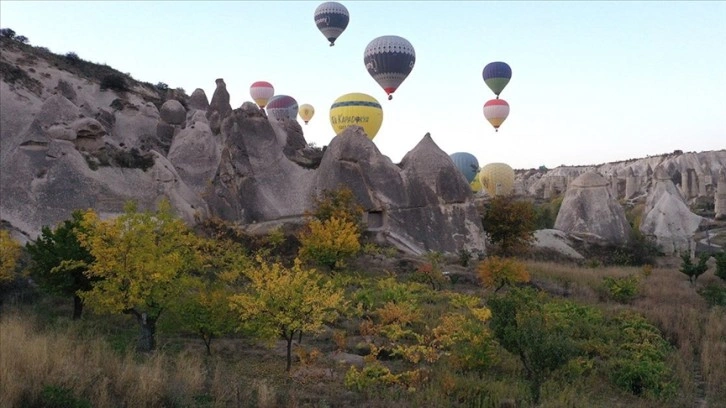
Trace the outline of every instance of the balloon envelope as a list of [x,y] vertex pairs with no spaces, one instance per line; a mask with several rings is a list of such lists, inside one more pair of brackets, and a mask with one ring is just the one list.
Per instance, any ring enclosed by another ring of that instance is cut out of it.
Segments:
[[343,32],[346,28],[349,22],[349,13],[345,6],[336,2],[326,2],[319,5],[316,9],[314,15],[314,19],[317,27],[330,42],[330,46],[333,46],[335,41]]
[[494,128],[498,131],[498,129],[508,116],[510,111],[510,107],[506,101],[502,99],[493,99],[486,102],[483,107],[483,113],[486,119],[491,123]]
[[313,106],[309,104],[304,104],[299,107],[299,115],[303,120],[307,125],[309,121],[314,115],[315,111]]
[[298,113],[298,105],[296,100],[290,96],[286,95],[276,95],[270,99],[266,107],[266,109],[268,116],[277,120],[281,120],[285,118],[295,120]]
[[364,52],[364,61],[366,68],[375,81],[380,85],[389,96],[388,100],[392,99],[392,95],[411,72],[415,64],[416,57],[414,48],[408,40],[398,36],[388,35],[376,38],[369,43]]
[[382,124],[383,116],[383,112],[381,106],[377,100],[369,95],[361,93],[349,93],[342,96],[335,100],[330,109],[330,123],[337,135],[344,131],[348,126],[355,125],[363,127],[364,131],[371,140],[376,136]]
[[490,196],[505,195],[511,194],[513,192],[514,182],[514,171],[510,166],[504,163],[490,163],[481,168],[479,175],[479,180],[482,188],[485,189]]
[[258,81],[253,83],[250,87],[250,94],[252,98],[255,102],[260,108],[264,108],[268,102],[274,95],[274,88],[269,82],[263,81]]
[[484,80],[487,85],[495,94],[497,98],[509,82],[512,75],[512,71],[509,65],[503,62],[491,62],[484,67],[482,74]]
[[474,180],[476,174],[479,169],[479,165],[478,161],[475,156],[469,153],[465,152],[457,152],[450,155],[450,157],[456,166],[466,179],[469,184]]

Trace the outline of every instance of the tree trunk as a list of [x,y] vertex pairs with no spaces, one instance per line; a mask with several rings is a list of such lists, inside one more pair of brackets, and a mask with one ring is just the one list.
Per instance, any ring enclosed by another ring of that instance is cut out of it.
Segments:
[[289,372],[291,368],[291,347],[293,339],[294,333],[290,333],[290,335],[288,336],[284,336],[286,337],[287,345],[287,360],[286,371]]
[[81,318],[83,309],[83,300],[76,293],[73,297],[74,303],[73,317],[72,318],[73,320],[77,320]]
[[137,347],[138,351],[145,352],[149,352],[155,350],[156,344],[155,340],[156,322],[156,318],[149,317],[145,312],[140,313],[134,312],[135,315],[140,326],[140,336],[138,340]]

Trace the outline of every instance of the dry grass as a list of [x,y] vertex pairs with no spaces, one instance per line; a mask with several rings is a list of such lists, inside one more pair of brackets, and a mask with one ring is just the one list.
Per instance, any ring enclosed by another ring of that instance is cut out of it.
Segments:
[[90,401],[93,407],[117,407],[122,400],[124,406],[145,407],[155,407],[172,404],[184,404],[203,392],[206,374],[203,362],[197,355],[181,355],[172,360],[160,352],[138,362],[133,354],[118,355],[101,339],[82,339],[70,330],[64,331],[39,332],[27,316],[12,314],[3,316],[0,328],[0,407],[35,406],[42,404],[39,398],[44,388],[51,386],[73,390],[75,396]]
[[706,321],[701,353],[701,368],[706,387],[706,395],[709,402],[709,407],[714,408],[721,408],[726,407],[726,309],[722,308],[713,308],[709,313]]

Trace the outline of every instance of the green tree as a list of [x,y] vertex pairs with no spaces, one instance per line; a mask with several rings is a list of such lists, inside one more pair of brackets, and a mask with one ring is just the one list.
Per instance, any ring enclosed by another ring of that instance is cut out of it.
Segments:
[[492,243],[496,245],[499,253],[504,256],[511,256],[520,251],[525,250],[533,239],[533,234],[536,227],[534,209],[531,202],[518,200],[510,196],[497,196],[492,198],[484,212],[482,219],[483,226]]
[[716,261],[716,268],[715,275],[726,281],[726,251],[721,252],[714,255]]
[[545,309],[545,295],[529,288],[521,289],[514,288],[506,294],[489,298],[488,305],[492,313],[490,325],[493,335],[506,350],[519,357],[525,369],[525,374],[530,386],[531,395],[535,404],[539,403],[541,386],[552,372],[563,366],[579,352],[573,332],[565,319],[556,319],[554,314]]
[[11,237],[9,232],[5,230],[0,230],[0,285],[10,282],[15,279],[15,270],[21,254],[21,246]]
[[188,283],[184,285],[188,288],[186,293],[178,301],[172,304],[170,312],[165,320],[165,326],[179,330],[191,332],[203,340],[208,355],[212,355],[211,344],[213,339],[233,333],[239,324],[237,314],[230,308],[229,297],[238,291],[243,285],[243,271],[251,264],[243,247],[239,244],[227,239],[200,239],[198,248],[202,261],[198,269],[192,272],[193,276],[187,277]]
[[245,273],[250,282],[243,292],[230,297],[230,307],[237,312],[242,328],[253,331],[262,339],[272,341],[280,336],[287,341],[287,372],[291,367],[291,347],[295,334],[316,333],[322,330],[324,324],[335,320],[344,306],[343,290],[335,287],[334,283],[326,280],[325,276],[312,269],[304,269],[300,260],[296,259],[292,268],[286,268],[279,263],[268,264],[261,257],[257,257],[258,266],[247,269]]
[[138,344],[139,351],[150,351],[156,348],[156,327],[159,316],[188,291],[190,271],[199,261],[196,248],[198,239],[181,220],[173,216],[169,202],[163,199],[156,212],[138,212],[135,204],[127,203],[123,214],[111,220],[101,221],[95,212],[86,212],[82,224],[83,231],[78,236],[81,245],[88,249],[95,260],[89,267],[88,277],[102,279],[94,283],[91,290],[80,294],[90,307],[100,312],[132,314],[136,319],[141,333]]
[[693,263],[691,257],[687,252],[681,255],[682,262],[679,271],[687,275],[692,285],[695,285],[697,278],[708,270],[707,262],[711,255],[704,253],[701,254],[698,259],[698,263]]
[[73,320],[79,319],[82,315],[83,303],[80,293],[91,290],[93,280],[86,275],[89,266],[95,260],[88,250],[81,245],[77,237],[77,232],[81,226],[84,212],[80,211],[74,211],[70,219],[62,222],[53,230],[47,226],[43,227],[40,236],[34,241],[26,244],[26,248],[31,258],[29,270],[31,276],[44,292],[62,296],[72,297],[74,303],[73,314]]

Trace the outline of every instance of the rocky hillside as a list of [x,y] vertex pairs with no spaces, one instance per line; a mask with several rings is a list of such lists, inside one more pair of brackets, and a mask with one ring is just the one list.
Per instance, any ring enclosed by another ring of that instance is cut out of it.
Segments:
[[[242,225],[252,234],[282,225],[301,224],[317,193],[343,185],[351,188],[364,209],[370,235],[415,255],[431,250],[452,253],[465,249],[475,253],[485,253],[484,233],[470,188],[451,160],[427,134],[399,163],[391,163],[359,129],[352,126],[323,149],[309,147],[298,121],[271,120],[251,101],[233,109],[224,80],[220,78],[210,101],[201,88],[189,95],[161,84],[142,83],[110,67],[87,62],[72,53],[64,56],[6,38],[0,38],[0,198],[0,220],[22,242],[36,237],[44,225],[52,226],[68,218],[73,210],[92,208],[106,218],[121,212],[126,201],[134,200],[141,209],[153,209],[160,199],[167,198],[179,216],[191,224],[208,217],[217,217]],[[680,152],[591,166],[563,166],[549,170],[518,170],[514,192],[538,202],[560,196],[565,198],[555,227],[573,237],[616,245],[627,245],[632,227],[624,220],[621,205],[644,207],[637,227],[667,254],[692,249],[703,236],[710,242],[713,220],[726,217],[726,150],[692,153]]]
[[476,254],[485,252],[482,228],[469,186],[448,156],[426,134],[398,165],[393,163],[376,148],[359,127],[350,127],[323,150],[309,147],[297,121],[272,121],[251,101],[233,110],[224,80],[219,78],[211,102],[200,88],[190,95],[139,82],[108,67],[86,62],[73,55],[63,56],[3,38],[0,62],[0,129],[2,172],[0,176],[0,219],[21,240],[33,239],[44,225],[54,225],[68,218],[73,210],[92,208],[106,217],[120,213],[128,200],[136,201],[140,209],[152,209],[161,198],[168,199],[177,213],[191,224],[207,217],[217,217],[247,227],[250,232],[263,232],[277,225],[300,223],[318,193],[344,185],[350,188],[364,208],[369,231],[377,240],[388,242],[409,253],[419,254],[430,250],[453,253],[464,249]]

